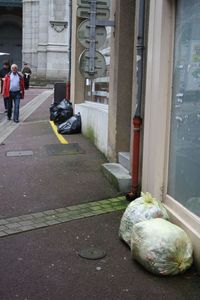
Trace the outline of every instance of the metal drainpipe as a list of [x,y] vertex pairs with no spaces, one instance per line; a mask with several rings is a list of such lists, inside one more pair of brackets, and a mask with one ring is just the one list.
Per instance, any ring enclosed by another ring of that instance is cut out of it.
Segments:
[[136,108],[134,113],[132,122],[133,126],[132,151],[132,167],[131,165],[132,173],[131,192],[126,195],[127,200],[132,200],[136,199],[139,195],[139,171],[140,159],[139,161],[140,155],[140,145],[141,127],[142,123],[141,110],[142,99],[143,77],[143,66],[144,38],[144,34],[145,12],[145,0],[140,0],[139,9],[139,16],[138,29],[136,50],[137,56],[137,64],[136,62],[137,70],[137,89],[136,104]]
[[71,48],[72,32],[72,0],[69,0],[69,24],[70,28],[69,33],[69,51],[68,49],[69,55],[69,70],[68,81],[66,83],[66,97],[69,101],[70,99],[70,93],[71,77]]

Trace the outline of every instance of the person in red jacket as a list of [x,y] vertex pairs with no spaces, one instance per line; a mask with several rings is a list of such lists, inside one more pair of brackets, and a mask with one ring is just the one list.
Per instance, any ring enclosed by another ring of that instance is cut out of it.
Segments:
[[14,63],[11,67],[11,72],[6,75],[5,78],[3,86],[3,97],[8,98],[8,104],[7,108],[8,110],[7,112],[8,120],[11,120],[12,115],[13,101],[14,103],[14,111],[13,118],[14,122],[18,123],[19,121],[19,115],[20,99],[24,99],[24,80],[22,76],[18,71],[18,66]]

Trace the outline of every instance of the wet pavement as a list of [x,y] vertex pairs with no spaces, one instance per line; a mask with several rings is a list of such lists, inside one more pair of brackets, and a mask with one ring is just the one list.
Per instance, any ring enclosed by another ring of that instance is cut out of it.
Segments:
[[[41,90],[43,89],[29,89],[31,90],[26,90],[25,93],[25,98],[21,100],[20,106],[22,107],[24,106],[35,97],[40,93],[44,91],[45,91],[45,89]],[[7,113],[6,115],[5,110],[3,98],[1,94],[0,95],[0,121],[4,120],[7,116]]]
[[[121,216],[126,203],[116,190],[107,182],[101,171],[101,164],[105,162],[104,156],[86,139],[80,134],[76,135],[64,136],[70,144],[62,146],[53,131],[49,122],[49,107],[52,101],[51,95],[34,111],[16,127],[0,146],[0,163],[1,167],[0,196],[1,205],[0,214],[0,231],[7,234],[0,238],[0,300],[12,300],[16,299],[25,300],[87,300],[93,299],[100,300],[159,299],[182,300],[199,299],[200,289],[200,279],[193,268],[183,275],[170,278],[159,278],[149,273],[131,259],[130,250],[118,238],[118,229]],[[85,260],[78,255],[79,251],[91,246],[96,247],[106,251],[106,256],[99,260]],[[23,106],[27,105],[35,97],[45,91],[34,89],[27,92]],[[30,151],[28,156],[8,156],[10,152],[17,154],[13,151]],[[6,117],[2,116],[0,127]],[[3,108],[1,99],[0,111]]]

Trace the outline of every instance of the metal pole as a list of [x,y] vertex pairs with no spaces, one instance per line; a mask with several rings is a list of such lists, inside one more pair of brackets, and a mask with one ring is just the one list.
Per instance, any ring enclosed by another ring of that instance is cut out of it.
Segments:
[[144,41],[144,28],[145,8],[145,0],[140,0],[139,15],[138,31],[137,42],[137,47],[136,45],[137,51],[137,99],[136,97],[137,102],[136,109],[134,117],[139,116],[137,117],[141,117],[141,108],[142,98],[143,78],[143,61]]
[[93,79],[90,79],[90,100],[93,101]]
[[144,40],[144,34],[145,12],[145,0],[140,0],[139,13],[138,31],[137,38],[137,47],[136,45],[137,51],[137,89],[136,108],[134,114],[132,123],[133,129],[133,133],[132,142],[133,140],[132,149],[132,183],[131,192],[126,195],[127,200],[133,200],[139,196],[139,170],[140,160],[139,162],[140,154],[140,140],[142,120],[141,115],[142,94],[143,72],[143,62]]
[[69,67],[68,80],[66,84],[66,97],[69,101],[70,99],[70,93],[71,77],[71,48],[72,32],[72,0],[69,0],[69,27],[70,25],[69,34],[69,46],[68,50],[69,56]]
[[93,76],[95,73],[95,60],[96,42],[96,0],[91,0],[90,9],[90,39],[89,56],[89,75]]

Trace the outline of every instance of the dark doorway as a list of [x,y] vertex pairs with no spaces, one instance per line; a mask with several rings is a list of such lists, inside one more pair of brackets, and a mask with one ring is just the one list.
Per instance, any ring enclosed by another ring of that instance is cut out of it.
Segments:
[[3,62],[9,60],[11,64],[16,63],[19,67],[20,70],[22,66],[22,7],[7,6],[1,5],[3,4],[0,0],[0,52],[3,52],[10,53],[10,56],[0,56],[0,67],[2,66]]

